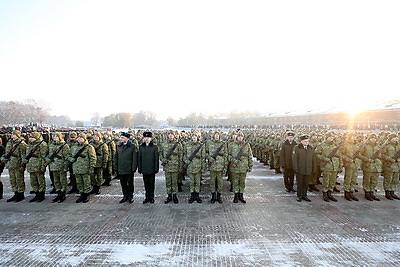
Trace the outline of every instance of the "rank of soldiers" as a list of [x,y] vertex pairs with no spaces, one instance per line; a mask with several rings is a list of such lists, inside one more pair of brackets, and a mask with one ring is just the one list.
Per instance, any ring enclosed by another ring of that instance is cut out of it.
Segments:
[[[100,194],[101,186],[110,186],[113,177],[120,179],[123,196],[120,203],[133,202],[133,176],[137,172],[143,175],[146,197],[143,203],[154,203],[154,178],[161,164],[165,175],[166,198],[164,203],[179,203],[178,194],[183,191],[183,181],[186,175],[190,179],[189,190],[190,194],[189,203],[202,203],[200,196],[203,172],[210,171],[210,203],[222,203],[224,176],[229,181],[234,203],[246,203],[244,196],[246,174],[252,170],[254,157],[274,171],[277,176],[283,174],[283,184],[288,193],[297,192],[297,201],[311,201],[307,196],[307,191],[322,192],[322,199],[327,202],[336,202],[333,192],[338,192],[337,183],[338,174],[344,171],[343,187],[345,199],[349,201],[359,201],[356,195],[357,177],[362,173],[362,186],[365,198],[369,201],[380,201],[376,194],[379,175],[383,175],[383,187],[386,198],[390,200],[399,199],[396,193],[399,181],[400,163],[400,147],[397,134],[393,132],[370,133],[356,132],[308,131],[300,128],[297,132],[286,130],[233,130],[228,132],[197,130],[192,130],[187,132],[167,130],[127,132],[95,131],[23,132],[16,130],[2,135],[0,139],[1,172],[7,167],[10,178],[11,189],[14,194],[7,202],[18,202],[24,200],[26,188],[24,174],[26,170],[29,174],[33,197],[29,202],[42,202],[45,198],[46,183],[45,174],[48,170],[53,188],[50,193],[57,195],[51,202],[64,202],[68,194],[79,193],[76,202],[88,203],[91,194]],[[3,185],[0,180],[0,197],[3,198]]]

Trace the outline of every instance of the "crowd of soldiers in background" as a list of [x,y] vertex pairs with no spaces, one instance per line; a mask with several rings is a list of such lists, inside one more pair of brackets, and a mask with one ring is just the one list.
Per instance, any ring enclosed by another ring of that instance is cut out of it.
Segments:
[[[399,178],[399,149],[398,136],[396,132],[381,132],[377,134],[373,133],[346,131],[329,131],[325,129],[315,131],[309,128],[296,128],[294,131],[296,138],[305,134],[309,135],[311,145],[315,150],[317,157],[318,169],[309,183],[309,191],[319,192],[317,185],[322,184],[323,197],[325,201],[338,201],[329,192],[338,192],[336,185],[331,187],[333,176],[336,182],[338,174],[344,170],[344,198],[350,201],[359,201],[355,194],[358,174],[362,170],[363,180],[362,186],[367,200],[380,200],[375,194],[379,175],[384,175],[383,185],[386,199],[400,199],[396,194]],[[280,175],[284,169],[292,168],[284,164],[284,160],[281,156],[282,148],[287,136],[287,129],[266,129],[236,130],[217,131],[220,136],[220,141],[225,143],[224,151],[216,153],[223,159],[222,173],[227,176],[231,184],[231,192],[235,193],[235,202],[240,201],[245,202],[243,198],[244,185],[237,189],[232,188],[233,180],[229,170],[235,160],[237,153],[228,158],[228,144],[236,140],[238,132],[242,134],[246,143],[250,145],[252,153],[258,160]],[[120,139],[120,133],[108,131],[84,130],[86,140],[95,148],[97,156],[102,158],[102,162],[96,165],[97,170],[91,173],[91,194],[100,194],[100,186],[108,186],[115,175],[113,161],[117,145]],[[50,146],[54,143],[60,143],[51,138],[56,135],[56,140],[64,140],[71,148],[81,133],[74,131],[65,131],[51,132],[46,130],[42,132],[37,131],[31,132],[27,129],[17,129],[17,132],[27,145],[25,157],[25,162],[19,162],[25,168],[29,162],[29,156],[35,155],[35,146]],[[184,150],[194,134],[204,143],[213,140],[216,131],[212,130],[201,129],[201,130],[180,131],[160,130],[153,131],[153,141],[162,148],[162,144],[168,141],[168,134],[173,134]],[[54,144],[52,149],[45,148],[41,166],[37,170],[33,167],[27,169],[30,174],[32,188],[35,195],[31,202],[44,201],[44,173],[51,162],[51,158],[57,148]],[[61,185],[54,181],[53,171],[49,171],[53,189],[50,193],[57,193],[57,197],[52,202],[63,202],[66,194],[78,193],[78,189],[73,169],[70,165],[67,170],[69,174],[69,184],[71,188],[67,191],[65,184]],[[23,176],[19,184],[11,183],[15,194],[9,201],[20,201],[24,199],[25,186]],[[14,129],[5,129],[1,135],[2,149],[2,160],[6,162],[5,156],[10,152],[10,148],[5,149]],[[142,130],[137,131],[130,131],[132,143],[137,147],[143,142]],[[210,156],[215,154],[216,146],[212,152],[207,150],[208,145],[201,161],[208,162],[202,166],[202,171],[210,169]],[[178,191],[182,192],[182,187],[186,172],[185,168],[180,168],[177,183]],[[222,202],[220,197],[221,191],[215,189],[211,192],[213,201]],[[191,189],[191,193],[195,193],[192,200],[198,200],[199,189]],[[295,192],[292,185],[285,184],[286,190],[290,192]],[[89,199],[87,196],[81,200],[86,203]],[[245,172],[251,171],[250,164]],[[186,157],[182,162],[188,162]]]

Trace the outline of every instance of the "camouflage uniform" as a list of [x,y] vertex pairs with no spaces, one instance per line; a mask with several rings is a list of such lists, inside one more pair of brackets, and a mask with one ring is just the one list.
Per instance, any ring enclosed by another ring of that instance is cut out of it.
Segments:
[[109,153],[108,155],[107,166],[104,170],[103,173],[104,183],[101,185],[104,186],[110,186],[111,179],[113,172],[113,161],[115,156],[116,150],[116,145],[113,141],[109,132],[107,132],[103,137],[103,142],[107,145]]
[[243,132],[239,131],[237,134],[236,141],[229,144],[228,149],[228,157],[229,165],[232,175],[233,190],[235,194],[234,203],[237,203],[239,199],[243,203],[247,202],[243,199],[243,194],[245,187],[246,172],[251,172],[253,166],[252,157],[253,157],[250,145],[243,140],[241,140],[241,137],[245,138]]
[[344,188],[345,194],[344,192],[345,199],[350,201],[353,200],[358,201],[358,198],[354,196],[355,188],[356,182],[357,184],[358,170],[359,167],[355,157],[354,156],[359,148],[355,143],[354,134],[348,132],[346,141],[341,149],[341,153],[344,167],[345,171],[344,178]]
[[[26,164],[27,170],[30,175],[30,181],[32,188],[35,193],[35,197],[29,201],[34,203],[35,201],[42,202],[45,198],[45,194],[46,186],[44,172],[45,174],[46,168],[44,165],[48,152],[48,145],[44,141],[42,137],[39,132],[33,132],[29,138],[29,142],[26,151],[26,157],[21,163]],[[30,159],[27,159],[28,155],[33,153]]]
[[[15,193],[13,197],[7,200],[7,202],[16,201],[20,201],[24,199],[25,186],[24,177],[24,169],[21,164],[26,155],[26,149],[27,145],[23,137],[21,137],[21,131],[15,130],[12,135],[12,139],[9,140],[6,145],[5,154],[0,161],[5,162],[5,168],[7,168],[9,172],[10,180],[11,187],[13,192]],[[17,147],[11,155],[9,159],[4,158],[10,151],[13,147]]]
[[[199,142],[200,134],[195,133],[191,136],[196,139],[191,141],[185,146],[183,156],[184,162],[187,167],[187,172],[190,178],[190,187],[191,197],[188,202],[191,203],[195,200],[199,203],[203,201],[199,198],[199,194],[201,185],[200,186],[202,175],[202,171],[205,167],[205,162],[206,152],[204,144]],[[189,159],[198,148],[200,148],[193,159]]]
[[94,169],[94,173],[91,176],[91,183],[93,187],[92,191],[89,193],[96,194],[100,194],[100,186],[102,185],[103,179],[103,170],[107,168],[107,166],[109,159],[109,153],[108,146],[104,143],[102,139],[102,135],[99,133],[95,133],[92,141],[91,144],[94,148],[96,153],[96,165]]
[[383,184],[385,192],[385,197],[390,200],[395,199],[400,199],[394,192],[397,191],[397,187],[399,182],[400,162],[399,157],[400,146],[398,141],[398,137],[395,133],[390,133],[387,138],[387,143],[382,150],[383,170],[384,175],[384,179]]
[[68,159],[71,155],[70,147],[63,139],[63,135],[60,133],[54,133],[53,140],[57,135],[57,141],[54,141],[49,144],[49,155],[46,159],[45,165],[49,165],[50,172],[53,172],[54,178],[54,183],[57,193],[57,197],[51,201],[53,202],[57,202],[61,203],[65,200],[65,196],[68,185],[67,178],[68,163]]
[[[183,149],[181,144],[176,140],[173,132],[169,132],[169,136],[173,139],[169,139],[161,144],[160,149],[159,155],[163,168],[165,174],[166,184],[166,189],[168,196],[165,202],[166,204],[170,202],[174,198],[176,198],[176,194],[178,190],[178,183],[177,181],[179,172],[183,165]],[[172,154],[168,155],[171,150]],[[172,148],[175,147],[172,152]]]
[[331,200],[335,202],[337,201],[332,195],[333,190],[336,183],[338,173],[342,171],[343,167],[342,160],[340,156],[340,151],[337,151],[333,157],[328,157],[337,147],[333,141],[334,136],[333,133],[328,133],[326,136],[326,141],[322,144],[316,148],[316,157],[320,160],[321,164],[321,170],[323,174],[323,182],[322,186],[323,196],[324,200],[327,201]]
[[221,132],[214,132],[213,139],[207,142],[206,150],[207,158],[209,163],[210,175],[210,189],[212,196],[211,203],[217,202],[222,203],[221,195],[222,191],[223,183],[223,175],[226,171],[227,167],[227,153],[226,144],[221,141]]
[[[96,154],[95,150],[92,145],[89,144],[84,133],[80,133],[78,137],[78,141],[75,145],[71,147],[71,156],[69,160],[72,164],[73,171],[76,177],[77,186],[81,194],[81,196],[77,199],[77,203],[81,202],[86,203],[89,199],[89,195],[91,191],[91,182],[90,175],[94,173],[94,169],[96,165]],[[83,151],[80,155],[76,155],[79,151]]]
[[367,138],[367,143],[360,153],[359,157],[362,161],[363,181],[363,187],[365,194],[365,198],[370,201],[375,200],[379,201],[380,199],[375,196],[374,194],[378,181],[379,174],[382,172],[382,163],[380,159],[380,148],[376,142],[377,136],[374,134],[369,134]]

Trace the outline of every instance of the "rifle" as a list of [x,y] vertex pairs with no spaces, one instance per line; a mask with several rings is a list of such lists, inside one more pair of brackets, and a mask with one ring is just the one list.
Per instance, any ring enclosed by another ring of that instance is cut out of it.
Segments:
[[354,154],[352,158],[353,160],[353,161],[357,158],[358,158],[361,151],[362,150],[363,150],[366,145],[366,142],[363,142],[365,143],[361,146],[360,147]]
[[[193,162],[191,161],[195,158],[199,158],[201,157],[197,155],[197,154],[201,148],[205,143],[206,142],[202,142],[193,152],[189,157],[188,160],[189,162]],[[186,162],[183,167],[185,168],[183,169],[187,169],[188,165]]]
[[[29,163],[30,157],[31,159],[34,155],[34,154],[41,144],[42,142],[43,144],[44,140],[41,140],[29,153],[25,158],[26,162],[27,161],[26,163],[24,162],[20,164],[22,168],[23,167],[26,167],[27,163],[28,161]],[[35,157],[37,157],[36,155]]]
[[222,143],[220,147],[218,147],[216,151],[211,155],[212,159],[213,157],[215,160],[218,155],[221,156],[223,155],[221,154],[220,153],[220,152],[225,144],[226,143]]
[[[63,144],[55,150],[49,158],[52,162],[53,161],[55,157],[60,158],[60,156],[58,156],[58,154],[67,143],[66,142]],[[45,162],[44,164],[46,167],[50,164],[49,162]]]
[[400,156],[400,150],[398,150],[392,158],[395,160],[397,160]]
[[169,160],[173,157],[171,156],[174,156],[177,154],[175,153],[174,152],[174,151],[178,144],[178,142],[176,142],[170,149],[167,154],[166,157],[167,160]]
[[[10,150],[4,157],[7,161],[8,160],[12,157],[10,156],[16,156],[13,154],[17,148],[24,140],[22,139],[19,143],[15,144]],[[4,165],[4,163],[2,160],[1,165]]]
[[[82,154],[85,149],[89,144],[84,145],[81,149],[80,148],[77,152],[73,157],[74,159],[74,161],[79,157],[85,158],[86,156],[87,155],[82,155]],[[68,167],[72,167],[73,162],[69,162]]]
[[[328,157],[330,161],[333,157],[337,157],[336,152],[337,154],[337,152],[340,148],[344,142],[344,140],[343,140],[338,144],[339,145],[335,147],[327,156],[327,159]],[[327,165],[327,162],[322,162],[320,163],[324,166]]]

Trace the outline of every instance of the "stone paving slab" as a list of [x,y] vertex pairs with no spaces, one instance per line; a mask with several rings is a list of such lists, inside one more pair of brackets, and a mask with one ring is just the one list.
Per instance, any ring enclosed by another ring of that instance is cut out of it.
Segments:
[[[253,170],[248,176],[245,195],[247,203],[232,203],[233,194],[229,192],[229,183],[224,181],[223,204],[209,204],[209,175],[205,172],[201,195],[203,204],[187,202],[190,196],[188,191],[189,177],[184,182],[184,192],[178,194],[179,204],[164,204],[165,195],[164,176],[162,170],[156,177],[156,202],[152,204],[142,204],[144,197],[142,176],[136,175],[134,203],[118,204],[122,196],[118,179],[113,181],[112,187],[102,187],[100,195],[92,196],[89,203],[74,203],[79,195],[69,195],[64,203],[50,203],[54,195],[46,194],[46,200],[41,203],[28,203],[33,196],[26,193],[26,199],[19,203],[6,203],[6,199],[12,196],[6,170],[2,175],[5,191],[4,199],[0,201],[0,266],[273,266],[400,266],[400,201],[388,201],[383,197],[381,177],[377,194],[383,200],[371,202],[364,199],[361,192],[357,194],[360,198],[360,202],[347,202],[340,193],[333,194],[340,200],[336,203],[325,203],[320,193],[308,193],[312,203],[297,202],[294,194],[285,193],[282,177],[256,161]],[[27,193],[31,190],[29,183],[29,175],[26,173]],[[340,175],[339,182],[344,178]]]

